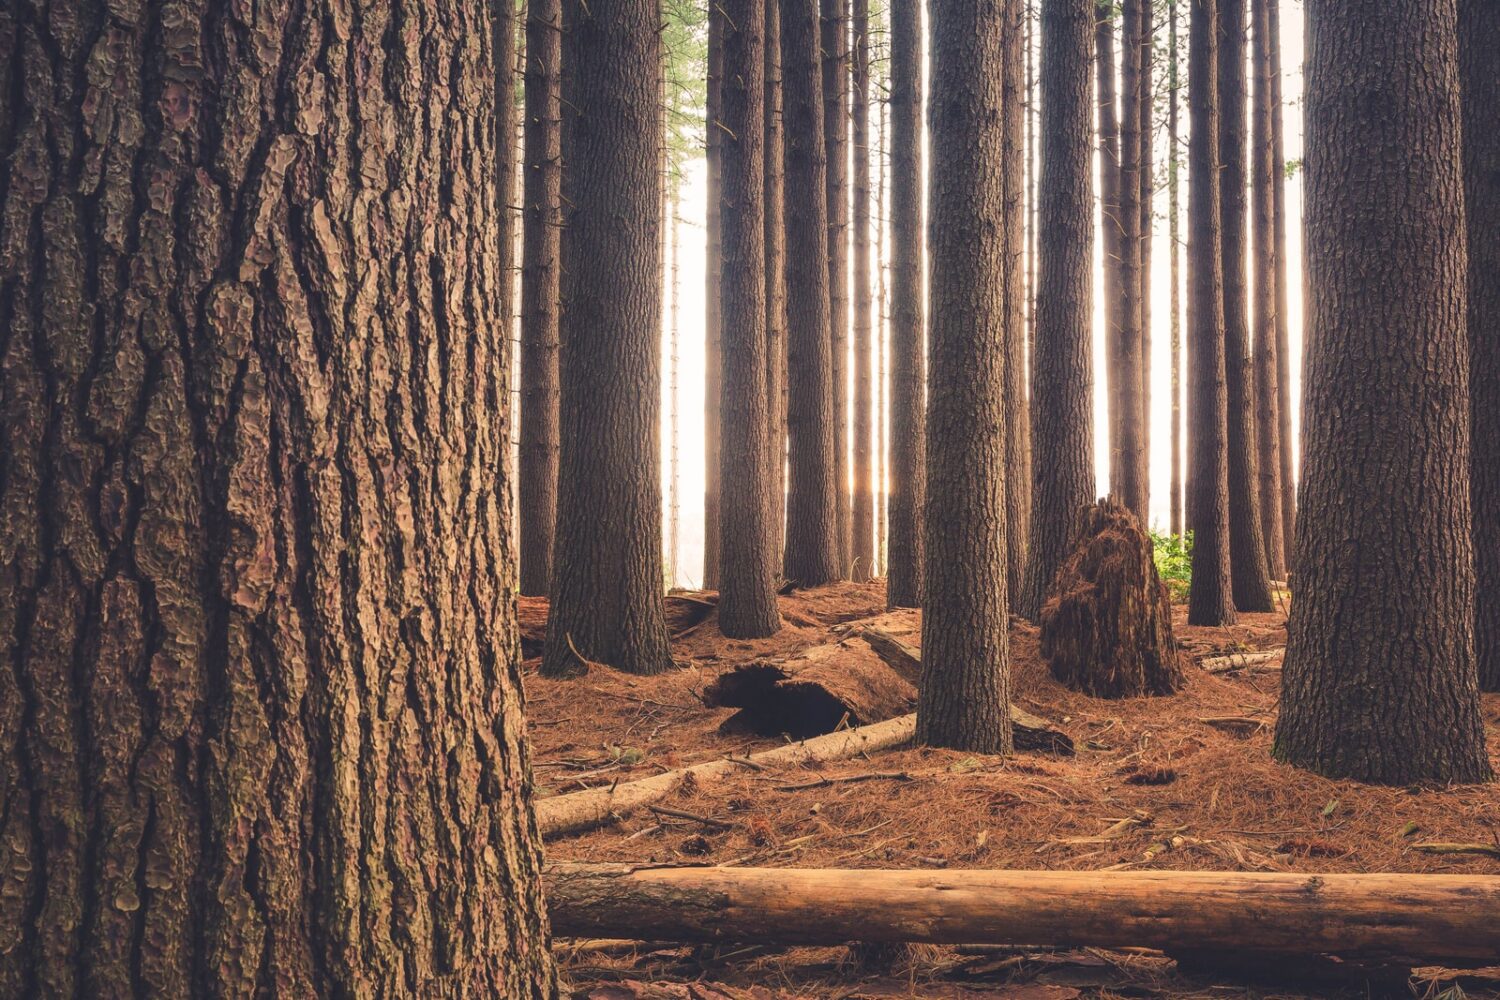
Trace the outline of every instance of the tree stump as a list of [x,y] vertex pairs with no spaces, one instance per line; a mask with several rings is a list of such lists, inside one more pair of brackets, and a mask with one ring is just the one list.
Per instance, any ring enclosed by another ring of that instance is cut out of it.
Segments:
[[1069,688],[1098,697],[1116,698],[1172,694],[1184,683],[1172,629],[1169,594],[1155,567],[1151,539],[1128,508],[1110,497],[1084,509],[1080,517],[1081,526],[1071,551],[1057,571],[1041,615],[1040,652],[1055,677]]

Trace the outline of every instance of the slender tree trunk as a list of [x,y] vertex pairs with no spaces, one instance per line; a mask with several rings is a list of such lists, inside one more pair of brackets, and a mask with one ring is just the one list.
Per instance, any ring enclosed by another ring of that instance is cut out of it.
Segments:
[[558,449],[558,293],[560,158],[560,114],[561,0],[530,0],[526,15],[527,58],[524,79],[524,117],[523,238],[521,288],[521,366],[519,471],[520,592],[527,595],[545,595],[549,590],[557,499]]
[[828,267],[806,265],[808,261],[827,261],[826,166],[819,42],[818,0],[781,0],[785,165],[786,274],[788,322],[788,377],[789,485],[784,566],[786,577],[803,586],[817,586],[841,578],[835,481],[833,389]]
[[852,558],[852,521],[849,450],[849,330],[850,326],[849,235],[849,5],[852,0],[821,0],[820,24],[822,88],[827,169],[826,173],[830,315],[832,338],[832,379],[834,426],[834,450],[840,578],[849,578]]
[[770,505],[771,468],[770,409],[765,263],[764,162],[764,0],[720,0],[725,19],[720,107],[725,135],[720,145],[723,255],[721,298],[723,305],[723,431],[721,479],[736,486],[725,494],[721,522],[721,598],[718,609],[720,630],[729,638],[759,638],[774,634],[780,627],[771,554]]
[[1139,204],[1140,284],[1139,297],[1140,319],[1139,351],[1141,367],[1140,481],[1144,496],[1144,528],[1150,529],[1152,409],[1152,263],[1155,185],[1154,158],[1155,149],[1154,80],[1155,0],[1143,0],[1141,17],[1141,64],[1140,193]]
[[1169,157],[1167,161],[1170,276],[1171,287],[1169,296],[1171,369],[1171,474],[1170,531],[1179,538],[1185,535],[1183,492],[1182,396],[1181,279],[1180,184],[1181,158],[1180,111],[1180,54],[1178,30],[1179,18],[1177,0],[1169,0]]
[[781,574],[785,531],[787,411],[787,310],[785,277],[784,164],[785,146],[783,141],[779,0],[765,0],[765,58],[765,264],[767,311],[771,466],[770,511],[768,526],[772,541],[770,556],[773,579]]
[[1092,361],[1092,195],[1090,134],[1092,115],[1090,81],[1092,32],[1096,16],[1095,0],[1071,0],[1043,5],[1041,16],[1040,100],[1042,117],[1038,201],[1038,278],[1032,364],[1033,504],[1026,591],[1020,614],[1037,622],[1047,590],[1075,535],[1081,510],[1094,500],[1093,378]]
[[1147,0],[1123,0],[1121,51],[1121,112],[1119,142],[1120,168],[1118,188],[1120,319],[1110,350],[1110,377],[1118,384],[1121,460],[1118,476],[1112,474],[1112,490],[1132,510],[1143,523],[1149,523],[1148,493],[1143,475],[1143,391],[1141,351],[1141,133],[1143,116],[1141,78],[1142,12]]
[[681,202],[680,177],[670,176],[667,214],[669,266],[668,281],[669,297],[668,339],[669,345],[668,406],[669,447],[667,557],[667,575],[668,590],[676,586],[680,567],[681,499],[681,460],[680,435],[681,421],[679,397],[680,373],[680,304]]
[[1096,0],[1095,57],[1095,83],[1098,106],[1097,125],[1099,135],[1100,215],[1103,284],[1102,299],[1105,330],[1107,384],[1106,391],[1109,434],[1110,492],[1121,495],[1125,486],[1122,394],[1123,381],[1116,366],[1123,335],[1123,231],[1120,208],[1120,127],[1117,96],[1114,27],[1114,0]]
[[1227,396],[1225,381],[1225,331],[1220,219],[1218,68],[1218,38],[1216,0],[1190,0],[1189,95],[1191,130],[1189,149],[1189,274],[1187,314],[1189,357],[1188,417],[1192,454],[1188,485],[1189,518],[1194,537],[1189,613],[1190,625],[1224,625],[1236,622],[1230,567]]
[[1221,252],[1223,262],[1226,380],[1228,403],[1228,461],[1231,565],[1234,599],[1238,611],[1269,612],[1274,606],[1267,566],[1259,505],[1252,361],[1250,350],[1247,292],[1246,215],[1247,157],[1246,152],[1246,0],[1216,0],[1221,50],[1218,62],[1218,98],[1220,110]]
[[725,137],[722,121],[723,37],[725,29],[722,2],[709,2],[707,16],[707,66],[705,147],[707,179],[705,297],[705,467],[703,588],[718,589],[721,575],[720,528],[722,493],[720,480],[723,400],[722,367],[724,307],[721,296],[723,263],[722,252],[722,148]]
[[869,580],[874,572],[873,495],[872,394],[877,355],[872,314],[870,148],[869,112],[870,94],[869,0],[853,0],[852,98],[853,112],[854,211],[853,215],[855,374],[853,441],[853,579],[860,581]]
[[1459,0],[1459,35],[1463,84],[1465,193],[1469,244],[1468,305],[1472,414],[1472,496],[1476,583],[1475,637],[1479,678],[1483,690],[1500,691],[1500,129],[1496,129],[1495,112],[1500,99],[1500,6],[1473,0]]
[[543,674],[558,676],[582,670],[581,659],[606,663],[630,673],[652,674],[673,666],[663,617],[660,421],[661,350],[660,211],[656,183],[662,134],[655,126],[660,41],[654,0],[564,0],[564,11],[563,154],[568,164],[562,187],[561,453],[557,537]]
[[1025,199],[1025,21],[1023,0],[1005,0],[1002,116],[1004,228],[1003,296],[1004,300],[1006,452],[1007,591],[1014,611],[1019,609],[1023,588],[1030,527],[1031,491],[1029,414],[1026,379]]
[[1396,785],[1484,781],[1491,777],[1480,710],[1473,633],[1475,586],[1469,487],[1469,353],[1466,326],[1466,248],[1456,0],[1396,0],[1383,6],[1381,31],[1370,31],[1366,13],[1330,0],[1309,2],[1306,209],[1309,346],[1307,354],[1304,517],[1275,745],[1279,759],[1329,776]]
[[[878,226],[876,267],[878,276],[876,341],[878,354],[876,418],[877,489],[876,498],[876,575],[882,577],[888,575],[888,529],[890,460],[889,408],[890,402],[889,379],[890,325],[888,263],[890,220],[888,211],[889,149],[889,101],[881,101],[877,152],[878,174],[875,212]],[[889,55],[889,21],[887,21],[885,55]]]
[[932,48],[944,56],[932,66],[933,96],[928,124],[931,149],[931,383],[927,451],[931,493],[924,513],[928,556],[923,623],[924,670],[920,681],[916,742],[987,753],[1010,753],[1006,515],[1007,433],[1004,424],[1006,353],[1006,184],[1003,65],[1017,0],[932,0]]
[[[507,469],[510,357],[506,289],[513,113],[510,101],[515,20],[487,3],[444,0],[405,9],[407,32],[380,5],[325,38],[326,4],[288,12],[205,2],[185,32],[101,3],[61,0],[0,10],[0,149],[0,599],[0,994],[9,997],[558,996],[541,896],[510,589],[514,579]],[[399,68],[401,87],[363,86]]]
[[1273,214],[1273,238],[1276,249],[1275,276],[1275,303],[1278,373],[1278,417],[1280,445],[1283,535],[1289,573],[1295,561],[1295,519],[1297,503],[1295,450],[1298,445],[1292,429],[1292,383],[1289,332],[1290,307],[1289,302],[1285,192],[1286,186],[1286,168],[1284,152],[1284,114],[1282,94],[1279,2],[1272,2],[1269,11],[1268,35],[1270,43],[1273,163],[1275,176]]
[[923,0],[891,0],[891,189],[892,289],[889,514],[888,604],[892,607],[921,607],[925,562],[922,511],[926,492],[925,401],[926,370],[923,271],[923,157],[922,136]]
[[1287,577],[1281,508],[1281,450],[1275,298],[1274,188],[1277,182],[1271,136],[1270,66],[1268,40],[1270,7],[1274,0],[1252,0],[1255,81],[1252,136],[1253,222],[1254,261],[1253,302],[1255,321],[1255,421],[1258,456],[1258,496],[1268,570],[1276,581]]

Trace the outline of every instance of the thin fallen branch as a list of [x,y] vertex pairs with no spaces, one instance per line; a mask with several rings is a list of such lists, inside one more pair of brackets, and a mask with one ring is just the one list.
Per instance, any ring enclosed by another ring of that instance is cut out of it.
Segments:
[[692,821],[704,825],[722,829],[732,829],[737,825],[731,822],[686,811],[661,806],[651,805],[646,808],[655,815]]
[[[1413,845],[1413,849],[1427,853],[1443,855],[1458,855],[1477,854],[1500,860],[1500,845],[1490,845],[1475,843],[1462,843],[1428,842]],[[1500,945],[1497,945],[1497,954],[1500,954]]]
[[801,783],[775,786],[777,791],[797,791],[831,786],[840,783],[855,783],[876,780],[886,780],[909,781],[914,779],[909,772],[867,772],[857,774],[819,778],[815,780]]
[[1261,667],[1265,669],[1279,669],[1279,665],[1274,668],[1265,665],[1276,663],[1282,659],[1285,653],[1285,647],[1275,649],[1255,652],[1238,653],[1206,658],[1201,661],[1202,668],[1212,674],[1226,673],[1253,667]]

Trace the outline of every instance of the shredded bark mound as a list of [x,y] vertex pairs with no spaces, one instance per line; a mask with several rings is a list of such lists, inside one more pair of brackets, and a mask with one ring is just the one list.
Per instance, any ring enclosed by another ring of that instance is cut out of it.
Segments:
[[855,726],[882,721],[914,710],[917,691],[910,681],[888,665],[863,636],[853,636],[838,643],[813,647],[785,660],[760,659],[721,675],[707,689],[703,698],[708,706],[741,709],[723,724],[723,731],[773,735],[786,734],[798,739],[831,732],[843,722]]
[[1151,540],[1130,510],[1110,497],[1085,509],[1078,538],[1054,580],[1041,615],[1041,653],[1056,678],[1068,687],[1097,697],[1118,698],[1173,694],[1184,682],[1172,629],[1170,597],[1154,566]]

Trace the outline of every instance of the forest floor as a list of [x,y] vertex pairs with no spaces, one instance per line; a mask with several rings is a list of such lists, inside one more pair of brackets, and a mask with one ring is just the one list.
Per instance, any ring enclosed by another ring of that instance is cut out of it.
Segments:
[[[1324,779],[1274,762],[1270,753],[1280,682],[1275,666],[1215,676],[1195,666],[1206,655],[1285,646],[1284,614],[1243,615],[1234,628],[1189,628],[1179,606],[1173,621],[1189,680],[1173,697],[1106,701],[1073,693],[1054,682],[1039,655],[1036,628],[1018,622],[1011,630],[1012,694],[1019,706],[1050,721],[1075,741],[1075,757],[1023,752],[1004,760],[923,748],[886,751],[871,758],[733,775],[709,786],[682,786],[661,805],[729,824],[712,826],[643,811],[602,829],[548,841],[548,860],[854,868],[1133,869],[1500,874],[1500,855],[1427,853],[1417,845],[1433,842],[1500,846],[1500,786],[1390,789]],[[1142,951],[993,951],[917,946],[886,965],[855,960],[848,949],[674,946],[562,939],[555,948],[577,996],[611,1000],[788,1000],[792,998],[961,997],[1067,998],[1302,996],[1369,995],[1366,982],[1265,985],[1218,975],[1192,976],[1161,954]],[[673,650],[685,669],[641,679],[598,667],[578,680],[547,681],[526,662],[527,715],[539,797],[643,777],[706,760],[772,748],[778,741],[719,732],[733,710],[706,708],[700,695],[720,673],[756,658],[783,658],[841,638],[839,626],[871,618],[913,647],[921,645],[918,611],[886,612],[881,583],[837,585],[782,597],[783,632],[765,641],[731,641],[719,634],[713,613],[675,637]],[[1418,998],[1500,997],[1500,968],[1460,976],[1440,969],[1419,970],[1390,989]],[[1491,756],[1500,771],[1500,696],[1489,695],[1483,707]],[[875,771],[900,775],[797,790],[787,785]],[[523,632],[535,641],[546,603],[523,601]],[[1135,823],[1102,836],[1127,817]]]

